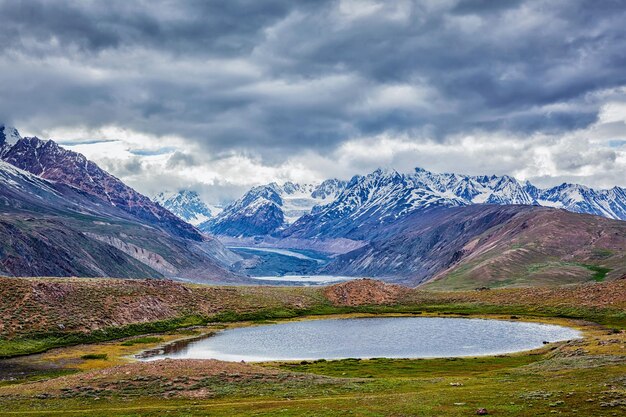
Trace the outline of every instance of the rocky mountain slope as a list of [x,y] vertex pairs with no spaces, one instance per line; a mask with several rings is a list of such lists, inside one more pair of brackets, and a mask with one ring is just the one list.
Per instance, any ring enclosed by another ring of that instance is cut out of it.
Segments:
[[[108,174],[80,155],[63,150],[51,141],[17,138],[11,144],[4,135],[1,139],[2,158],[30,168],[46,177],[54,177],[54,182],[0,160],[0,275],[19,276],[73,276],[160,277],[185,278],[198,281],[241,281],[244,279],[226,270],[227,266],[239,260],[238,256],[224,248],[220,242],[202,233]],[[23,155],[27,161],[20,161],[18,155]]]
[[[45,179],[73,186],[81,190],[121,209],[143,220],[178,236],[199,241],[203,239],[202,233],[167,210],[125,184],[115,177],[102,169],[82,155],[78,153],[64,149],[52,140],[42,140],[36,137],[26,138],[21,138],[15,129],[1,125],[0,130],[4,132],[0,139],[1,159],[21,169]],[[7,142],[2,136],[7,137],[6,132],[12,132],[11,140]]]
[[159,204],[180,218],[193,225],[198,225],[210,219],[219,212],[215,207],[211,209],[201,199],[196,191],[182,190],[177,192],[161,192],[154,197],[153,201]]
[[17,276],[75,276],[86,277],[107,276],[128,278],[151,277],[185,278],[196,281],[241,281],[241,278],[226,270],[224,265],[237,261],[237,257],[212,238],[206,237],[201,241],[179,237],[155,227],[112,205],[105,205],[97,198],[73,187],[45,180],[0,161],[0,275]]
[[298,184],[290,182],[280,185],[273,183],[264,186],[254,187],[241,198],[229,205],[217,216],[199,225],[199,229],[218,235],[237,237],[245,237],[275,234],[305,214],[315,210],[316,206],[325,204],[335,199],[341,192],[345,186],[345,182],[331,178],[319,184]]
[[563,284],[593,280],[616,279],[626,275],[626,222],[542,207],[511,205],[473,205],[453,208],[437,208],[410,215],[379,232],[372,241],[360,248],[340,256],[325,268],[324,272],[341,275],[385,277],[389,280],[414,286],[431,280],[430,286],[448,289],[469,289],[482,286],[489,287],[552,284]]

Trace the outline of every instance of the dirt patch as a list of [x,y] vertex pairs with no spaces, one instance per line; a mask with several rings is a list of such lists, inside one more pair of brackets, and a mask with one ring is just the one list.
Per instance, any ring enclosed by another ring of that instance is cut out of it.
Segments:
[[368,279],[361,279],[334,285],[325,288],[324,294],[334,305],[341,306],[380,305],[397,303],[401,297],[408,293],[411,289],[397,285],[389,284],[379,281]]

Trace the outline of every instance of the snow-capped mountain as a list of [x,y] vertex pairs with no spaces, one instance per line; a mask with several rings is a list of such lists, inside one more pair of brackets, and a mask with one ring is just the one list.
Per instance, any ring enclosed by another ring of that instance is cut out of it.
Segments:
[[527,182],[523,184],[509,176],[473,176],[445,173],[439,174],[416,168],[414,173],[402,174],[392,170],[379,169],[368,175],[354,177],[334,201],[327,205],[318,207],[308,215],[304,216],[282,232],[280,236],[304,239],[311,238],[331,238],[342,237],[366,241],[371,235],[372,229],[388,224],[409,214],[435,207],[451,207],[476,204],[519,205],[538,205],[561,208],[573,212],[593,214],[615,219],[626,220],[626,190],[618,187],[607,190],[595,190],[580,185],[566,184],[547,189],[540,189]]
[[19,132],[13,127],[7,126],[3,124],[0,124],[0,157],[10,149],[14,145],[21,139]]
[[312,211],[316,206],[331,203],[341,192],[347,183],[336,179],[331,179],[318,184],[299,184],[291,182],[287,182],[282,185],[274,183],[253,188],[242,197],[229,205],[215,217],[199,225],[201,230],[220,235],[239,237],[259,236],[273,233],[286,227],[304,215]]
[[274,183],[270,184],[275,189],[282,199],[282,210],[284,214],[286,224],[291,224],[304,215],[307,214],[317,206],[327,204],[333,201],[346,186],[346,182],[336,179],[328,179],[319,184],[298,184],[291,182],[286,182],[282,187],[278,186]]
[[203,202],[197,192],[188,190],[182,190],[177,192],[162,192],[156,195],[153,200],[180,218],[193,225],[197,225],[208,220],[221,211],[215,207],[210,208],[207,204]]
[[454,195],[442,185],[438,187],[442,191],[434,191],[435,185],[432,178],[423,178],[421,182],[428,180],[432,186],[417,185],[418,176],[426,173],[420,171],[413,175],[400,174],[394,170],[379,169],[369,175],[353,177],[340,195],[331,203],[317,208],[308,215],[302,217],[281,234],[285,237],[308,238],[322,238],[347,237],[358,240],[365,240],[372,226],[388,224],[418,208],[425,209],[433,207],[465,205],[464,201]]
[[596,190],[582,185],[563,183],[564,184],[545,190],[540,190],[536,195],[536,200],[539,205],[561,208],[574,212],[599,215],[608,218],[626,220],[626,189],[618,187],[614,187],[607,190]]
[[562,184],[553,188],[541,189],[528,182],[523,183],[510,176],[474,176],[451,173],[433,173],[417,167],[414,172],[405,174],[389,169],[379,169],[365,176],[355,176],[348,183],[335,179],[326,180],[320,184],[298,184],[290,182],[280,185],[274,183],[253,188],[242,197],[225,208],[223,212],[200,224],[201,230],[224,236],[241,237],[272,235],[302,239],[344,237],[359,240],[367,240],[371,235],[371,229],[391,223],[411,213],[437,207],[451,207],[478,204],[513,205],[534,205],[561,208],[572,212],[592,214],[614,219],[626,220],[626,189],[617,187],[607,190],[595,190],[578,184]]

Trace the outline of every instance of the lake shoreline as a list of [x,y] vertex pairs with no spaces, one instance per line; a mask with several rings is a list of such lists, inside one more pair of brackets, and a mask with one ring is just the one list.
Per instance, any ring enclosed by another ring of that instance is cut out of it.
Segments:
[[[172,343],[142,352],[136,358],[147,361],[170,359],[210,359],[252,362],[312,360],[334,360],[352,358],[366,359],[377,358],[428,359],[432,358],[486,356],[518,353],[536,349],[544,345],[583,338],[579,330],[566,326],[517,320],[496,320],[487,318],[426,316],[419,317],[415,315],[393,316],[380,315],[375,317],[338,318],[330,316],[321,316],[313,320],[281,321],[250,326],[236,326],[183,342]],[[459,350],[458,346],[468,343],[474,343]],[[294,338],[299,340],[296,345],[290,345]],[[333,335],[337,330],[344,338]],[[451,339],[467,337],[467,341]],[[443,340],[441,331],[448,335]],[[358,340],[353,341],[347,340],[350,336]]]

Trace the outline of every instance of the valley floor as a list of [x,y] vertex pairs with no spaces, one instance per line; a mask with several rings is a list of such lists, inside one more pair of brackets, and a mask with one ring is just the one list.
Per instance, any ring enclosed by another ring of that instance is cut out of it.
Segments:
[[[218,290],[169,283],[119,282],[112,280],[64,283],[60,280],[0,280],[0,307],[12,301],[21,311],[21,323],[15,314],[3,316],[0,352],[16,355],[37,348],[46,352],[0,360],[0,415],[94,415],[155,416],[164,414],[185,416],[206,415],[319,415],[460,416],[475,415],[478,408],[486,408],[490,415],[514,416],[563,415],[600,416],[624,415],[626,405],[626,282],[602,283],[556,289],[525,289],[443,293],[410,290],[371,281],[356,281],[323,288],[223,288]],[[451,316],[466,315],[504,319],[539,321],[568,325],[582,330],[584,339],[553,344],[536,351],[489,357],[415,360],[391,359],[286,362],[253,364],[199,360],[168,360],[153,362],[137,362],[130,356],[144,349],[233,326],[266,323],[281,319],[302,319],[340,313],[347,315],[378,315],[383,314]],[[112,293],[128,301],[136,285],[152,299],[152,305],[171,312],[171,316],[151,317],[153,328],[161,330],[147,336],[147,327],[134,327],[142,318],[120,309],[108,297]],[[27,315],[39,306],[34,302],[54,293],[61,309],[65,302],[93,301],[93,308],[86,308],[82,316],[73,317],[73,325],[59,310],[41,310],[44,321],[29,323]],[[95,341],[99,325],[109,330],[113,321],[121,331],[109,334],[109,341]],[[194,328],[180,328],[190,323],[189,311],[177,310],[178,303],[190,305],[197,314]],[[67,322],[72,339],[51,331],[61,321]],[[78,333],[91,343],[50,349],[55,344],[79,342]],[[174,285],[161,294],[158,286]],[[174,321],[184,313],[187,321]]]

